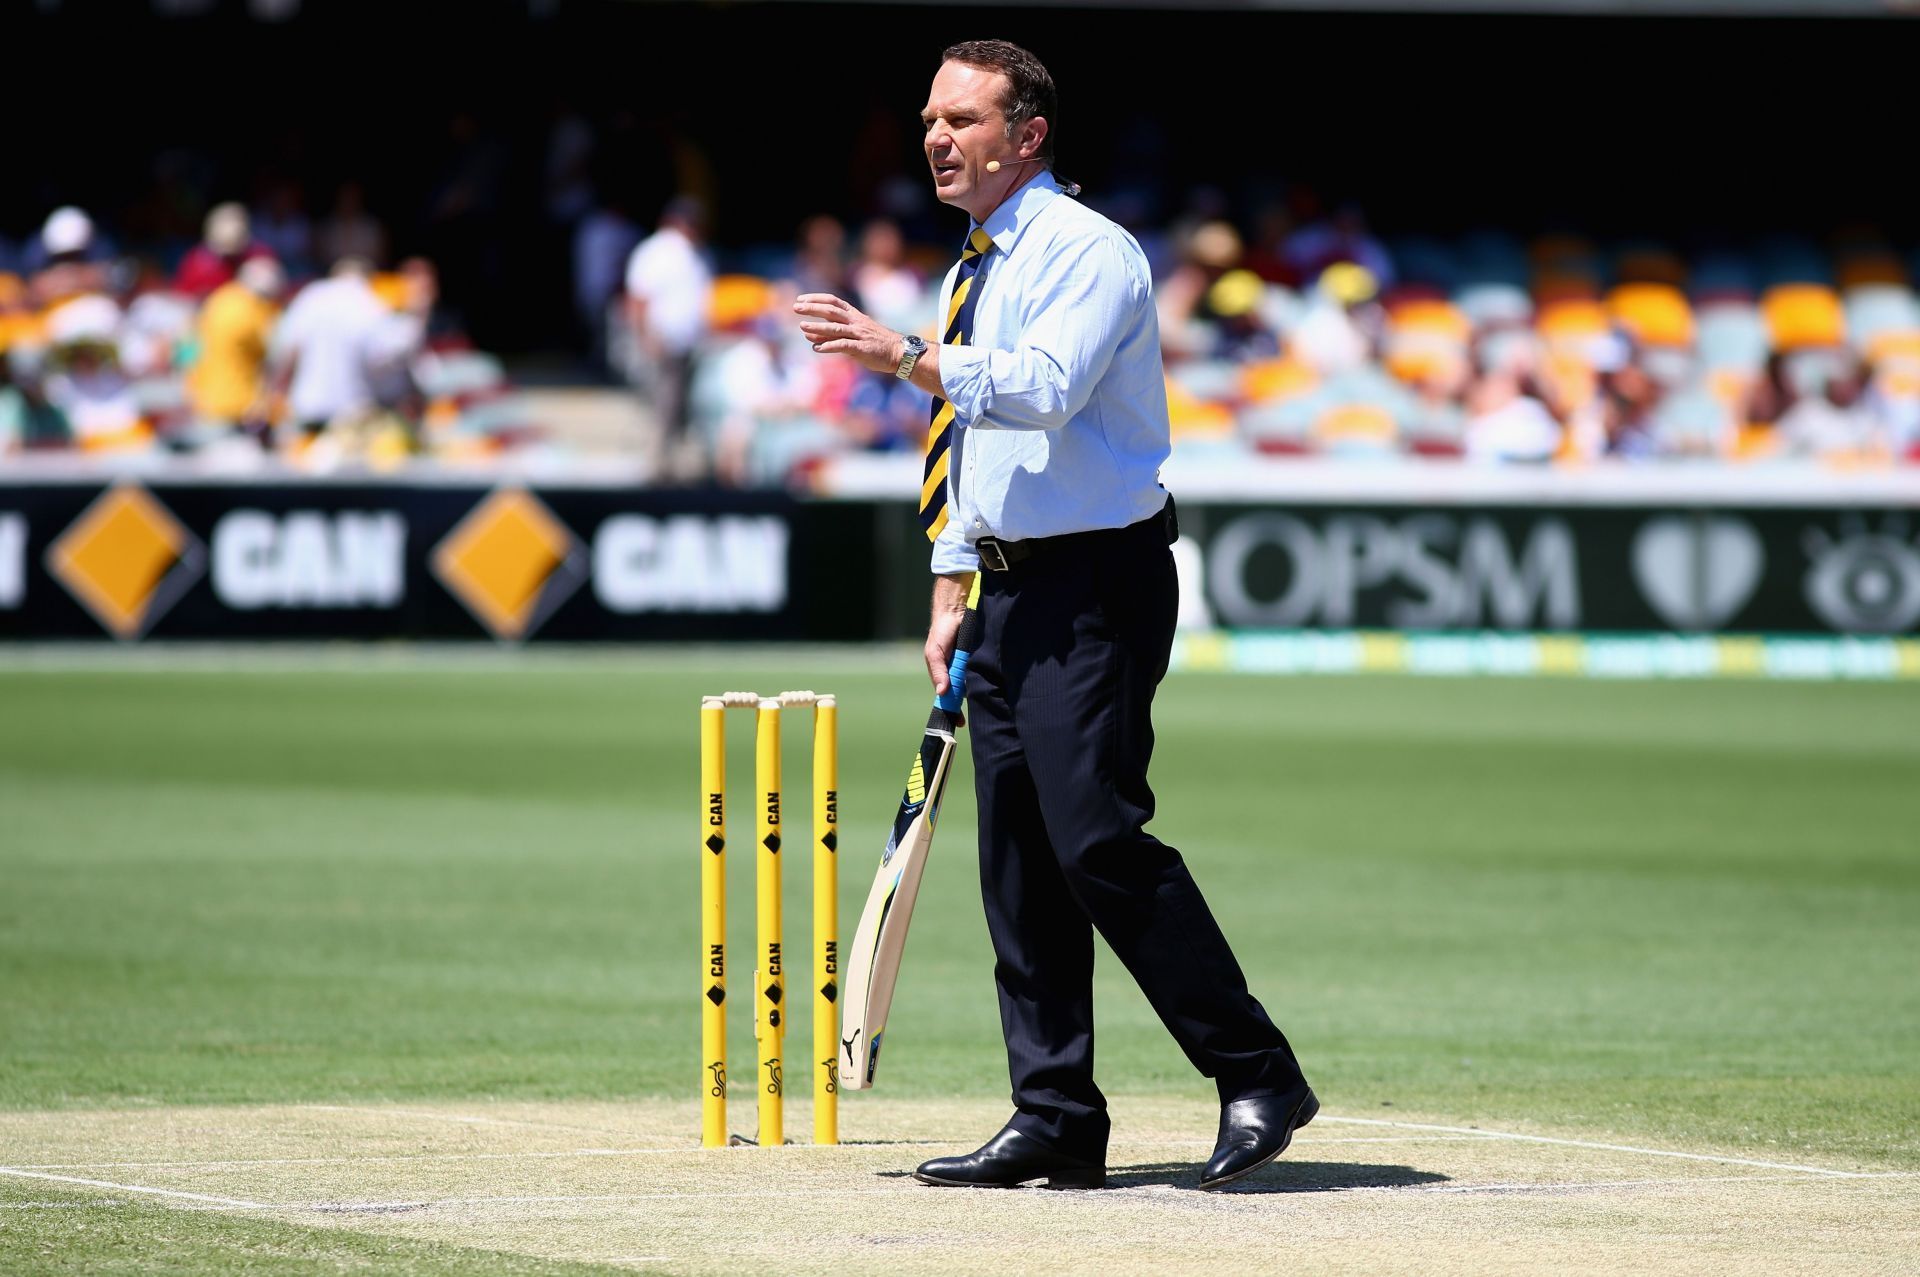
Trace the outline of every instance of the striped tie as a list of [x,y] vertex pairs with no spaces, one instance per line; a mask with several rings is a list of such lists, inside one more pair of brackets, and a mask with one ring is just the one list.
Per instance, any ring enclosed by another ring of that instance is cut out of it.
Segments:
[[[952,404],[937,396],[933,401],[920,500],[920,523],[929,541],[936,540],[947,523],[948,515],[946,492],[954,414]],[[992,248],[992,241],[983,228],[975,227],[963,252],[951,299],[943,344],[964,345],[972,325],[974,297],[972,287],[985,254]]]

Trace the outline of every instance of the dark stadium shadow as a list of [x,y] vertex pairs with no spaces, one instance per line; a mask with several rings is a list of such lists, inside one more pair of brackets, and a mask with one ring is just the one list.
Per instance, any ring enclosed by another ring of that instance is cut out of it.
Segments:
[[[1218,1192],[1251,1194],[1300,1193],[1407,1187],[1446,1182],[1449,1176],[1398,1165],[1280,1160]],[[1197,1162],[1169,1162],[1110,1168],[1106,1179],[1109,1187],[1167,1186],[1198,1190],[1202,1165]]]
[[[1219,1192],[1249,1194],[1303,1193],[1410,1187],[1447,1182],[1451,1177],[1402,1165],[1390,1165],[1280,1160]],[[1197,1162],[1167,1162],[1110,1168],[1107,1175],[1107,1188],[1129,1188],[1159,1186],[1198,1190],[1202,1164]],[[906,1170],[875,1171],[877,1178],[908,1178],[912,1173]]]

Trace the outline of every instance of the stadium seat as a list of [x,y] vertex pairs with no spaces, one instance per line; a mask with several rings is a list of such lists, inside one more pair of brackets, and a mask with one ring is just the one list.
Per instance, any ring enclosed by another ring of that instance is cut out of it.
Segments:
[[1728,407],[1705,381],[1696,381],[1665,397],[1654,411],[1654,430],[1662,453],[1702,457],[1718,457],[1732,452],[1736,439],[1736,424]]
[[1478,330],[1527,325],[1533,321],[1534,307],[1532,297],[1524,288],[1511,284],[1483,282],[1470,285],[1455,294],[1454,303]]
[[1780,351],[1841,345],[1846,339],[1846,320],[1839,297],[1829,288],[1818,284],[1792,283],[1773,286],[1763,297],[1761,307],[1773,348]]
[[1853,287],[1846,292],[1843,303],[1846,319],[1847,338],[1858,351],[1866,352],[1875,338],[1884,333],[1920,329],[1920,303],[1909,289],[1899,284],[1875,283]]
[[1661,283],[1634,283],[1617,286],[1607,297],[1607,307],[1614,321],[1644,345],[1675,347],[1692,347],[1696,336],[1694,315],[1683,293],[1674,285]]
[[1662,284],[1678,290],[1688,284],[1688,269],[1680,256],[1665,246],[1649,243],[1636,243],[1623,246],[1616,252],[1613,264],[1614,277],[1619,284]]
[[1906,286],[1910,281],[1904,265],[1897,255],[1887,249],[1846,254],[1841,257],[1836,272],[1837,283],[1844,292],[1871,286]]
[[1411,236],[1389,241],[1388,249],[1402,282],[1427,285],[1451,294],[1461,284],[1462,274],[1454,254],[1438,240],[1421,236]]
[[1471,233],[1461,240],[1457,254],[1463,286],[1479,283],[1502,284],[1524,289],[1530,284],[1532,273],[1528,258],[1519,241],[1504,232],[1493,230],[1482,230]]
[[1255,405],[1244,412],[1240,419],[1240,433],[1257,452],[1277,455],[1304,455],[1314,451],[1313,423],[1332,403],[1323,389],[1286,400]]
[[709,304],[709,321],[715,329],[725,329],[754,319],[765,313],[773,303],[773,286],[765,279],[751,275],[729,274],[714,278]]
[[1552,349],[1581,349],[1597,338],[1608,336],[1612,329],[1612,322],[1607,310],[1596,300],[1565,300],[1541,308],[1537,325],[1540,336]]
[[1758,274],[1753,262],[1743,255],[1724,250],[1705,253],[1693,263],[1689,275],[1689,286],[1695,306],[1702,307],[1719,302],[1734,301],[1752,303],[1758,295]]
[[1310,366],[1289,357],[1248,363],[1242,367],[1239,397],[1248,404],[1278,403],[1310,393],[1319,386],[1319,377]]
[[1472,324],[1458,307],[1444,301],[1421,300],[1404,302],[1390,308],[1384,353],[1385,366],[1396,377],[1405,382],[1415,382],[1432,375],[1444,366],[1464,359],[1472,336]]
[[1697,314],[1696,332],[1699,355],[1708,369],[1726,369],[1750,374],[1765,364],[1769,348],[1769,336],[1766,324],[1758,309],[1751,304],[1724,301],[1703,306]]
[[1759,281],[1763,289],[1771,289],[1786,285],[1801,284],[1831,286],[1834,281],[1831,265],[1827,256],[1817,245],[1800,236],[1779,235],[1762,240],[1758,248]]

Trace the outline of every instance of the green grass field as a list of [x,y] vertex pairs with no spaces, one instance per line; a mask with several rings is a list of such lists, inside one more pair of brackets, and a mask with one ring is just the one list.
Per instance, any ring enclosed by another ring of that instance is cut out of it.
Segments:
[[[0,671],[0,1111],[243,1104],[684,1099],[686,1140],[697,1141],[697,692],[809,686],[842,696],[842,928],[850,936],[923,714],[926,690],[909,649],[716,655],[192,654],[151,667],[91,659]],[[1920,1163],[1920,686],[1291,679],[1176,674],[1158,704],[1157,833],[1186,853],[1262,999],[1289,1034],[1329,1110],[1581,1132],[1590,1137],[1908,1172]],[[971,772],[957,774],[917,915],[880,1078],[884,1097],[992,1103],[1007,1089],[972,851]],[[194,1223],[175,1248],[20,1212],[0,1221],[0,1268],[60,1267],[62,1255],[137,1268],[274,1267],[284,1224],[221,1218]],[[1192,1073],[1119,966],[1102,955],[1099,1008],[1101,1079],[1111,1095],[1204,1100],[1211,1087]],[[735,987],[752,947],[752,857],[731,856]],[[460,1251],[362,1257],[343,1239],[329,1266],[460,1270]],[[730,715],[736,830],[749,819],[750,717]],[[789,714],[788,821],[804,818],[806,713]],[[810,908],[805,861],[787,865],[787,941],[805,952]],[[735,1065],[753,1058],[748,998],[732,998]],[[738,1095],[733,1126],[752,1130],[751,1106]]]

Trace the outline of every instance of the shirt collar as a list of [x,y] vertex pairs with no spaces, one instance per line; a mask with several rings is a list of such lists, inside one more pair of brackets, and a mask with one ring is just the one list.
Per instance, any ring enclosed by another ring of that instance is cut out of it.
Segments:
[[980,225],[1002,254],[1009,253],[1022,232],[1046,206],[1061,194],[1061,188],[1050,170],[1042,169],[999,204]]

